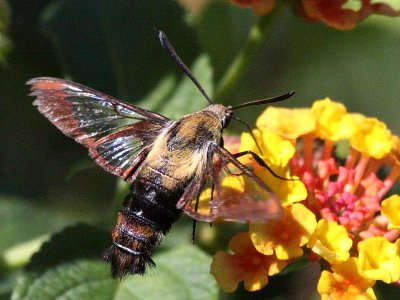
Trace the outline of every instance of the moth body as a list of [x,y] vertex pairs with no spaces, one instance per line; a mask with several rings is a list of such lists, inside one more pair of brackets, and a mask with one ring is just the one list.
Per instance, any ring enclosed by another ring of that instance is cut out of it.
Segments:
[[117,223],[112,233],[113,243],[104,256],[105,260],[110,261],[112,266],[112,274],[116,277],[120,277],[128,273],[133,274],[144,274],[147,265],[153,265],[151,258],[154,246],[161,241],[170,229],[172,224],[180,217],[181,209],[177,209],[177,204],[189,182],[198,174],[202,173],[201,169],[207,157],[207,153],[209,145],[217,145],[221,139],[222,125],[220,118],[212,109],[207,109],[182,117],[176,122],[172,122],[155,141],[152,148],[138,170],[130,187],[130,192],[123,203],[123,207],[118,214]]
[[[211,222],[221,220],[246,223],[250,221],[261,223],[281,217],[283,211],[279,200],[269,187],[246,166],[236,159],[243,155],[251,154],[257,163],[280,179],[265,162],[253,151],[245,151],[234,154],[223,148],[222,132],[229,124],[233,116],[233,111],[247,106],[271,103],[284,100],[292,96],[294,91],[276,97],[247,102],[235,107],[213,104],[205,92],[169,43],[164,34],[160,31],[160,42],[167,52],[207,99],[209,106],[202,110],[182,117],[178,121],[173,121],[159,114],[119,100],[80,84],[63,79],[48,77],[33,78],[27,82],[31,87],[31,95],[36,98],[33,103],[42,114],[62,132],[87,148],[90,156],[100,167],[130,183],[130,190],[118,215],[117,224],[112,233],[113,244],[104,254],[104,259],[111,262],[113,277],[121,277],[127,274],[144,274],[147,265],[154,265],[151,257],[154,247],[167,233],[182,211],[196,220]],[[226,179],[244,183],[240,189],[225,188]],[[199,199],[206,194],[204,201],[209,206],[199,210]]]

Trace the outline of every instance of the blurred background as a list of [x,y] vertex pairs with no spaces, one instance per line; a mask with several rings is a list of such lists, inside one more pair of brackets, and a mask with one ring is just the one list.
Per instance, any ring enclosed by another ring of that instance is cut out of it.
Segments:
[[[117,179],[93,164],[87,156],[86,149],[64,136],[33,108],[26,81],[34,77],[47,76],[67,78],[129,102],[148,108],[172,118],[198,110],[207,104],[195,87],[183,75],[159,44],[157,30],[163,30],[181,57],[193,71],[211,97],[215,87],[239,50],[243,48],[249,30],[258,18],[251,11],[235,7],[224,1],[211,1],[201,10],[181,4],[191,1],[139,1],[73,0],[65,1],[43,0],[0,0],[0,119],[0,253],[45,234],[57,232],[70,225],[81,221],[110,231],[114,223],[114,201],[120,201],[127,187],[117,189]],[[310,23],[297,16],[287,7],[276,21],[261,50],[232,91],[221,100],[223,104],[236,104],[255,99],[270,97],[291,90],[297,91],[295,97],[278,105],[288,107],[310,107],[314,100],[329,97],[345,104],[349,111],[376,117],[385,122],[394,133],[400,134],[399,110],[400,100],[400,19],[381,16],[371,16],[352,31],[339,31],[318,23]],[[181,239],[190,244],[191,234],[190,221],[184,218],[182,230],[170,238],[172,244]],[[259,107],[241,111],[239,117],[251,125],[264,108]],[[1,282],[0,291],[7,296],[14,283],[13,278]],[[230,126],[230,133],[238,133],[244,130],[240,125]]]

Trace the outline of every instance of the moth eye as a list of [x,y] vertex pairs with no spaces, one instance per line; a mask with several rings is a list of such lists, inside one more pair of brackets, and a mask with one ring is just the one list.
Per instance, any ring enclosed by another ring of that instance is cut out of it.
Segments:
[[224,116],[222,119],[221,123],[223,128],[225,128],[229,126],[231,120],[231,116],[229,115],[230,116],[226,115],[228,116]]

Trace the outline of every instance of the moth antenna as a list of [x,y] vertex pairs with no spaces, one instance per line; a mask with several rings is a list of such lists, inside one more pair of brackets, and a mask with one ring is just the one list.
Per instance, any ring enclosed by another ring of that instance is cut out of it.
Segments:
[[[296,93],[293,91],[291,91],[284,94],[270,98],[261,99],[252,101],[246,102],[230,109],[234,110],[239,109],[244,107],[251,106],[266,104],[283,101],[293,96]],[[240,123],[246,126],[252,137],[257,147],[261,154],[262,154],[262,152],[261,148],[257,142],[253,133],[249,125],[243,121],[236,117],[232,116],[232,119],[234,119]]]
[[234,110],[239,109],[244,107],[257,105],[273,103],[283,101],[293,96],[296,93],[293,91],[291,91],[284,94],[274,97],[270,98],[262,99],[246,102],[237,106],[231,109]]
[[209,104],[210,105],[213,103],[205,91],[189,69],[178,55],[173,47],[168,40],[164,32],[160,31],[159,32],[159,36],[160,42],[162,46],[166,51],[169,56],[174,60],[180,69],[184,72],[186,76],[188,76],[205,98]]
[[263,154],[263,153],[261,149],[261,148],[257,142],[257,140],[256,140],[251,128],[248,124],[238,118],[234,116],[232,116],[232,120],[233,119],[244,125],[248,130],[257,147],[261,154]]

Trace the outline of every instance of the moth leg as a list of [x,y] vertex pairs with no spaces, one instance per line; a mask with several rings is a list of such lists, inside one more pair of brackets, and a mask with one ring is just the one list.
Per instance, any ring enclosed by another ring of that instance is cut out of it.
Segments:
[[[193,219],[192,232],[192,245],[194,245],[195,241],[195,234],[197,222],[196,219]],[[197,214],[199,203],[200,193],[196,198],[195,207],[194,206],[194,210]]]
[[[195,233],[196,229],[197,221],[196,219],[193,219],[192,232],[192,245],[194,245],[195,239]],[[200,194],[199,194],[196,199],[194,210],[196,214],[197,213],[199,205],[199,202]],[[213,200],[214,189],[215,187],[214,182],[211,187],[211,193],[210,200],[208,201],[212,202]],[[210,221],[210,228],[212,223]]]
[[238,118],[234,116],[232,118],[234,119],[245,126],[250,134],[254,142],[257,147],[258,151],[262,154],[263,154],[262,150],[258,143],[256,138],[255,137],[253,133],[253,131],[249,125],[245,122]]
[[[213,198],[215,185],[213,182],[211,189],[211,196],[210,201],[213,201]],[[210,229],[212,226],[212,222],[209,223]]]
[[289,181],[293,181],[297,179],[295,179],[282,177],[277,174],[264,162],[260,156],[253,152],[249,150],[248,150],[237,153],[233,154],[232,154],[236,159],[245,155],[251,155],[259,165],[267,169],[274,177],[284,180]]
[[192,230],[192,245],[196,244],[195,243],[195,234],[197,222],[196,219],[193,219]]

